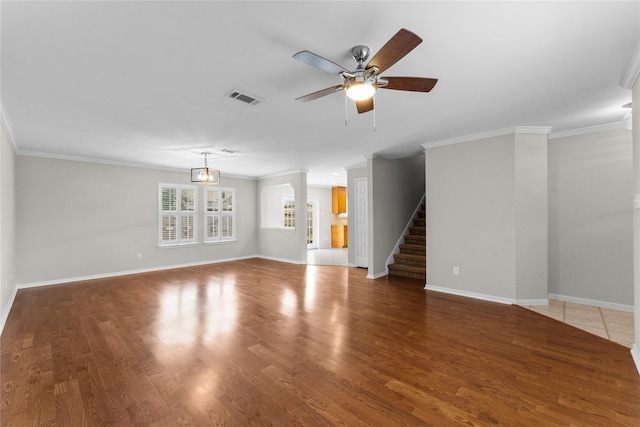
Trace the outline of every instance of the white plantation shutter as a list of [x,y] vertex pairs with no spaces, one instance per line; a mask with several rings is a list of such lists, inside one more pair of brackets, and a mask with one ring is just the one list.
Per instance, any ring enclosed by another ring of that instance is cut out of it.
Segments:
[[169,246],[185,244],[192,244],[197,242],[197,187],[188,185],[183,186],[172,184],[159,184],[159,233],[158,242],[159,246]]
[[188,216],[181,216],[181,233],[180,235],[181,241],[191,241],[195,240],[195,225],[194,221],[195,219],[193,215]]
[[205,239],[210,240],[219,238],[219,223],[218,225],[219,216],[211,215],[206,216],[207,226],[206,225],[207,233]]
[[228,238],[233,237],[233,217],[227,214],[225,214],[221,216],[222,222],[222,230],[221,237],[224,238]]
[[161,234],[161,242],[177,242],[176,223],[177,215],[162,215]]
[[159,244],[173,244],[177,243],[177,187],[160,186],[160,229]]
[[231,188],[211,188],[205,187],[204,219],[205,227],[205,234],[204,238],[207,243],[236,240],[235,223],[235,216],[236,212],[235,203],[235,189]]
[[181,229],[180,238],[182,242],[194,242],[196,239],[195,231],[196,221],[195,217],[196,213],[195,201],[196,195],[196,188],[180,188],[181,204],[181,215],[180,219],[181,223]]

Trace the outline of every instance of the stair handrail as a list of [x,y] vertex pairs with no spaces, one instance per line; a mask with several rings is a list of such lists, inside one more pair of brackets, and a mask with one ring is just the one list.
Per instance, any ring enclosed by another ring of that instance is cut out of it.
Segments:
[[386,274],[389,274],[389,270],[388,266],[394,262],[394,256],[400,252],[400,245],[404,240],[405,235],[408,234],[409,230],[413,223],[414,218],[416,218],[417,214],[421,207],[425,203],[426,197],[426,193],[425,193],[416,207],[414,211],[410,217],[404,229],[401,233],[396,244],[393,249],[388,258],[386,264]]

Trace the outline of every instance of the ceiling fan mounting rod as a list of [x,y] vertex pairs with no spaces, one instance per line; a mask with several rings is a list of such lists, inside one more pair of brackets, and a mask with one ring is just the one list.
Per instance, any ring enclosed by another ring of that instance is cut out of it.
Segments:
[[364,45],[359,45],[352,48],[351,53],[353,58],[358,64],[358,69],[364,69],[364,62],[368,59],[370,51],[369,47]]

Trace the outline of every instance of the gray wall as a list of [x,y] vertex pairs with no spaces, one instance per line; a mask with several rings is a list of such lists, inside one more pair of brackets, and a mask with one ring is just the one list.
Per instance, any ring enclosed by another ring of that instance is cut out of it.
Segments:
[[12,147],[5,132],[3,124],[0,128],[1,133],[0,138],[0,307],[1,311],[0,332],[8,315],[12,294],[15,290],[15,220],[15,155]]
[[516,299],[522,303],[538,300],[546,301],[548,294],[548,166],[547,133],[541,133],[529,134],[525,133],[515,133],[515,188],[516,264]]
[[[17,234],[19,238],[16,243],[16,280],[20,285],[47,282],[188,264],[201,263],[252,256],[257,253],[256,181],[221,177],[221,186],[236,188],[237,242],[158,249],[157,244],[157,211],[158,183],[188,184],[190,179],[187,172],[177,172],[25,156],[19,155],[16,159],[16,190]],[[198,224],[199,234],[203,234],[202,219],[200,215]],[[136,259],[136,253],[142,253],[142,259]],[[198,197],[201,208],[202,198],[201,191]]]
[[356,266],[356,196],[355,179],[367,178],[367,167],[364,166],[359,168],[355,168],[347,170],[347,211],[349,212],[348,227],[348,266]]
[[[632,181],[631,132],[622,129],[550,139],[547,143],[546,134],[521,132],[431,148],[426,151],[427,204],[427,287],[519,303],[543,301],[549,294],[603,304],[633,305],[632,213],[629,195],[633,194]],[[460,276],[452,275],[452,266],[460,266]]]
[[633,305],[633,242],[632,238],[633,214],[630,197],[633,193],[633,175],[631,130],[619,129],[549,140],[549,293],[554,294],[628,305]]
[[314,197],[318,199],[319,203],[317,207],[318,213],[318,236],[316,236],[319,249],[327,248],[331,248],[331,224],[332,202],[332,188],[308,186],[307,191],[307,195],[309,198]]
[[377,157],[368,160],[368,250],[369,256],[368,277],[379,277],[387,273],[387,260],[394,248],[423,195],[425,187],[425,170],[424,155],[394,160],[389,160]]
[[[431,148],[426,151],[427,281],[427,286],[514,300],[516,297],[515,287],[516,275],[515,194],[514,190],[515,154],[514,135],[505,135],[498,137]],[[453,266],[459,266],[460,275],[452,275]]]
[[[633,354],[634,360],[637,368],[640,374],[640,114],[636,112],[632,117],[633,122],[632,127],[633,182],[634,200],[639,200],[634,204],[633,223],[633,242],[634,276],[634,331],[635,337],[634,341]],[[636,106],[640,105],[640,76],[638,76],[632,90],[632,98],[633,102]]]
[[291,230],[280,228],[266,228],[257,223],[258,235],[258,253],[261,257],[296,263],[307,263],[306,228],[298,219],[306,217],[307,184],[306,179],[306,172],[298,172],[259,180],[257,186],[257,199],[258,209],[255,214],[259,218],[261,195],[265,188],[274,185],[290,184],[294,190],[295,202],[296,228]]

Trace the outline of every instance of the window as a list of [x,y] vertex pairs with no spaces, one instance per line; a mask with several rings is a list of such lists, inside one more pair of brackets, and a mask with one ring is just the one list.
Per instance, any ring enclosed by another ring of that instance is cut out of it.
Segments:
[[295,228],[295,202],[292,196],[288,198],[283,198],[283,208],[284,216],[283,227],[288,228]]
[[204,239],[205,243],[228,241],[236,240],[236,224],[235,189],[229,188],[212,188],[204,187],[204,221],[205,235]]
[[159,194],[158,198],[159,206],[159,220],[158,218],[159,227],[158,242],[159,246],[175,246],[187,244],[192,244],[197,242],[197,187],[188,185],[159,184]]
[[[294,189],[290,183],[281,184],[266,186],[261,190],[260,197],[260,224],[261,228],[285,229],[289,231],[295,230],[294,217],[294,210],[290,208],[291,217],[291,221],[284,221],[284,215],[285,205],[289,200],[294,207],[295,193]],[[285,225],[285,222],[288,222],[290,226]]]

